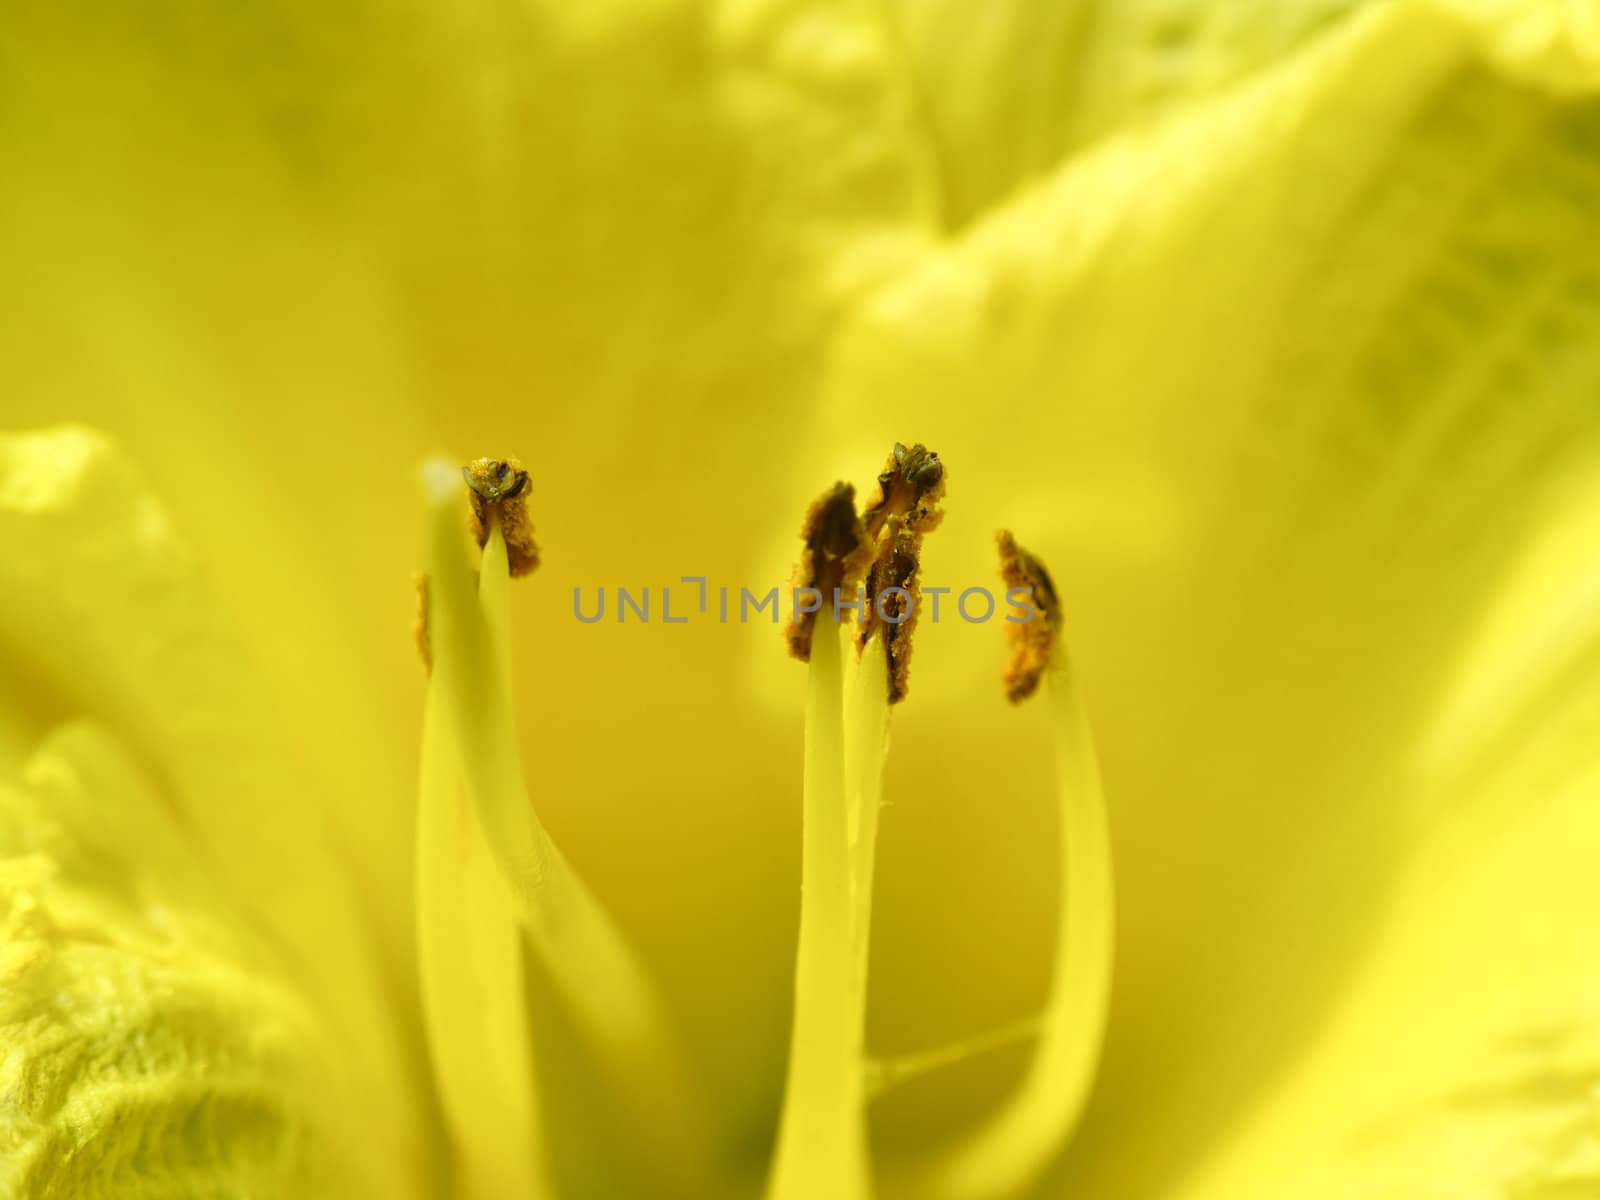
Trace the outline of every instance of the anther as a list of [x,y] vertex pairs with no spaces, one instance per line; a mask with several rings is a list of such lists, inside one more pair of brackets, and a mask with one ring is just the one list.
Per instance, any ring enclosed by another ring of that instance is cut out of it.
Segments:
[[[837,482],[831,489],[811,505],[806,514],[801,532],[805,547],[796,569],[793,586],[796,592],[811,589],[822,597],[822,604],[832,604],[836,594],[854,590],[870,558],[871,545],[855,512],[853,486]],[[806,612],[791,604],[792,617],[785,631],[791,655],[801,661],[809,662],[818,606]]]
[[909,447],[896,442],[884,471],[877,477],[878,491],[865,508],[863,519],[869,537],[877,539],[887,520],[899,516],[914,533],[926,533],[936,528],[943,515],[937,506],[944,496],[945,468],[937,454],[919,443]]
[[1001,573],[1006,586],[1008,604],[1028,611],[1025,618],[1007,617],[1007,635],[1011,650],[1011,659],[1003,675],[1007,697],[1014,703],[1022,701],[1035,692],[1052,655],[1058,634],[1060,611],[1056,591],[1048,573],[1041,562],[1018,545],[1010,531],[1002,530],[997,535],[1001,561]]
[[939,505],[945,493],[946,469],[936,453],[919,443],[909,446],[896,442],[883,472],[878,477],[878,490],[866,507],[862,520],[873,547],[874,560],[867,577],[867,605],[856,641],[860,648],[876,633],[883,639],[888,672],[888,698],[891,704],[901,701],[908,692],[911,637],[916,622],[917,608],[915,590],[920,568],[921,537],[936,528],[944,515]]
[[517,459],[480,458],[462,467],[462,475],[468,487],[469,510],[469,527],[480,548],[486,544],[491,523],[497,518],[506,541],[510,576],[516,577],[531,573],[539,564],[539,554],[526,508],[526,494],[529,482],[528,473]]

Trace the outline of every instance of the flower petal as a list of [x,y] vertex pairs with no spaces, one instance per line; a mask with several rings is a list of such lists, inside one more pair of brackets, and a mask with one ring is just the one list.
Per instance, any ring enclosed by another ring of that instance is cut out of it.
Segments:
[[[1429,3],[1401,2],[1355,12],[1258,77],[1073,159],[864,304],[837,360],[835,418],[868,412],[867,435],[891,437],[911,423],[962,471],[934,570],[981,579],[983,531],[999,521],[1048,531],[1033,538],[1053,566],[1096,711],[1121,880],[1119,963],[1104,1083],[1070,1157],[1070,1186],[1087,1193],[1158,1195],[1277,1077],[1316,1029],[1360,955],[1413,836],[1438,816],[1408,773],[1411,754],[1451,695],[1458,658],[1522,544],[1550,518],[1555,496],[1593,463],[1600,312],[1592,249],[1600,235],[1597,110],[1571,93],[1567,75],[1502,74],[1493,31]],[[1018,946],[1046,945],[1032,892],[1003,901],[1009,880],[1039,871],[1027,768],[1012,776],[1016,834],[997,836],[994,806],[967,820],[919,792],[885,846],[917,837],[917,857],[959,863],[938,916],[896,898],[894,864],[884,866],[883,939],[918,985],[886,988],[878,1026],[938,1040],[1024,1015],[1039,986]],[[982,670],[960,625],[927,629],[922,697],[961,696]],[[899,731],[899,752],[934,760],[958,732],[931,704]],[[883,1115],[885,1136],[928,1137],[956,1102],[951,1093]],[[975,1002],[957,982],[979,968],[1011,999],[1006,1013]],[[960,739],[989,737],[984,718],[962,713]],[[972,795],[990,795],[992,763],[973,768]],[[944,1016],[928,1017],[927,994],[945,987]]]
[[1362,0],[1297,0],[1291,3],[1215,3],[1205,0],[1085,0],[1066,4],[1004,0],[978,8],[955,0],[904,0],[893,5],[937,160],[947,227],[961,229],[1056,167],[1062,159],[1122,130],[1154,122],[1281,60],[1311,35],[1360,6]]
[[234,911],[284,958],[286,972],[319,1014],[340,1052],[334,1067],[343,1085],[371,1092],[360,1108],[371,1128],[383,1130],[382,1155],[373,1165],[389,1194],[404,1195],[421,1183],[429,1153],[419,1109],[421,1051],[403,1001],[385,993],[384,966],[370,942],[356,880],[328,834],[322,805],[334,787],[296,741],[294,725],[276,707],[164,510],[103,435],[69,428],[0,437],[0,644],[5,651],[1,682],[9,711],[26,713],[28,737],[37,740],[47,725],[86,717],[112,730],[158,784],[166,819],[183,832],[188,854],[217,873]]
[[1600,990],[1592,947],[1600,931],[1600,890],[1591,867],[1599,829],[1600,764],[1596,757],[1595,715],[1600,709],[1600,581],[1590,552],[1600,531],[1600,474],[1594,473],[1561,497],[1543,531],[1521,554],[1455,667],[1459,679],[1412,767],[1435,816],[1360,976],[1295,1075],[1185,1195],[1241,1197],[1293,1194],[1426,1200],[1459,1195],[1513,1195],[1538,1200],[1588,1196],[1600,1186],[1600,1049],[1591,1020]]
[[0,910],[8,913],[0,941],[0,1189],[15,1198],[187,1195],[326,1195],[349,1183],[339,1161],[354,1130],[342,1129],[326,1102],[328,1048],[305,1001],[270,964],[275,955],[229,913],[227,900],[186,847],[156,791],[117,743],[95,725],[79,724],[58,730],[30,761],[21,781],[0,783]]
[[1443,7],[1462,16],[1483,40],[1487,57],[1512,77],[1536,87],[1551,88],[1570,94],[1593,94],[1600,76],[1600,6],[1593,0],[1437,0]]
[[[1414,1200],[1511,1196],[1533,1200],[1577,1200],[1600,1191],[1600,1043],[1593,1024],[1600,983],[1593,947],[1600,934],[1600,889],[1593,858],[1600,839],[1600,768],[1595,749],[1595,713],[1600,710],[1600,609],[1593,603],[1592,539],[1600,522],[1600,494],[1592,483],[1574,501],[1566,533],[1588,535],[1575,555],[1570,539],[1561,578],[1548,575],[1549,558],[1505,589],[1520,618],[1510,630],[1492,619],[1484,641],[1459,664],[1464,672],[1505,678],[1506,656],[1544,640],[1548,652],[1521,676],[1540,685],[1514,692],[1502,709],[1513,731],[1474,725],[1483,741],[1446,736],[1417,761],[1418,787],[1439,814],[1407,870],[1355,980],[1293,1074],[1180,1196],[1237,1200],[1295,1195],[1313,1199]],[[1548,654],[1550,628],[1537,620],[1566,606],[1567,651]],[[1586,581],[1591,599],[1578,611],[1565,603]]]

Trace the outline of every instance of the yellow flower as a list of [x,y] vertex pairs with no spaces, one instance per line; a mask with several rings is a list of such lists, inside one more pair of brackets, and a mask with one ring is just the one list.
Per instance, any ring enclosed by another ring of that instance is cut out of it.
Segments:
[[[432,1082],[414,928],[415,813],[425,683],[408,644],[418,463],[438,445],[524,459],[544,565],[511,593],[515,739],[540,822],[640,965],[708,1106],[710,1160],[732,1195],[762,1194],[780,1125],[794,984],[804,684],[769,624],[576,622],[573,588],[782,584],[803,506],[836,477],[864,482],[895,438],[924,440],[952,465],[949,517],[925,552],[930,583],[993,586],[992,530],[1007,525],[1052,568],[1102,761],[1117,881],[1115,980],[1101,1065],[1084,1116],[1031,1193],[1124,1198],[1582,1196],[1600,1187],[1594,799],[1600,356],[1600,13],[1590,0],[834,4],[744,1],[325,8],[277,0],[224,11],[175,2],[100,13],[21,3],[0,16],[0,216],[8,262],[0,314],[1,418],[0,489],[0,1195],[453,1195],[447,1081]],[[878,844],[866,1050],[886,1064],[1026,1021],[1048,994],[1057,906],[1049,710],[1004,705],[995,630],[951,620],[919,629],[913,696],[897,709]],[[914,1077],[870,1102],[870,1150],[880,1194],[916,1196],[912,1165],[1004,1109],[1035,1049],[1023,1040]],[[481,1099],[520,1094],[540,1110],[484,1114],[591,1156],[561,1179],[610,1166],[586,1035],[534,1025],[539,1087],[486,1078]],[[483,1000],[508,1021],[524,1010],[501,988]]]

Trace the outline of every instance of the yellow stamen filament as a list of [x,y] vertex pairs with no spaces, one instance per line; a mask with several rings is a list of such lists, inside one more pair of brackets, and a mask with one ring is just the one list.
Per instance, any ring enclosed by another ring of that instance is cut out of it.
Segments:
[[[855,889],[856,947],[860,1000],[866,1000],[877,835],[882,804],[882,778],[888,747],[891,706],[886,693],[888,668],[884,648],[877,638],[870,640],[863,652],[850,687],[846,723],[848,763],[847,790],[850,800],[852,854]],[[887,1059],[867,1059],[862,1063],[865,1097],[869,1102],[887,1091],[933,1071],[1038,1037],[1042,1019],[1035,1016],[935,1049]]]
[[[801,532],[805,547],[796,584],[815,587],[827,598],[817,613],[790,627],[790,652],[809,662],[803,814],[802,900],[789,1069],[776,1161],[768,1191],[771,1200],[866,1197],[872,1191],[863,1112],[866,1082],[864,1044],[873,871],[892,690],[886,637],[868,638],[846,686],[839,626],[831,602],[834,587],[849,591],[876,551],[853,507],[853,489],[839,483],[810,508]],[[891,490],[904,505],[914,504],[937,479],[894,490],[892,479],[877,501],[882,509]]]
[[[904,697],[909,627],[865,613],[856,640],[860,652],[846,688],[836,613],[826,601],[816,615],[789,630],[790,651],[809,663],[803,815],[802,901],[788,1076],[769,1200],[853,1199],[872,1192],[863,1108],[869,1075],[864,1049],[872,897],[891,704]],[[938,524],[945,469],[926,448],[897,445],[864,515],[854,514],[852,489],[839,483],[809,510],[802,532],[806,547],[796,580],[817,588],[830,600],[835,585],[846,591],[870,564],[875,575],[867,599],[889,587],[914,588],[921,535]]]
[[1041,1029],[1041,1017],[1034,1016],[993,1029],[981,1034],[929,1050],[883,1059],[870,1059],[866,1066],[866,1084],[868,1100],[872,1100],[892,1089],[930,1073],[982,1055],[1015,1046],[1038,1037]]
[[847,760],[846,784],[851,857],[857,1014],[857,1023],[864,1029],[877,837],[882,806],[882,778],[888,747],[891,707],[888,684],[889,672],[886,649],[880,638],[870,639],[855,666],[848,691],[845,729]]
[[1039,1021],[1039,1040],[1022,1082],[1003,1105],[973,1133],[931,1162],[914,1194],[932,1200],[957,1200],[1013,1194],[1026,1187],[1068,1140],[1088,1099],[1099,1060],[1109,1007],[1113,962],[1113,882],[1108,824],[1091,732],[1067,655],[1058,642],[1044,676],[1055,728],[1060,823],[1058,834],[1061,889],[1054,961],[1048,1001]]
[[802,892],[790,1056],[776,1158],[768,1190],[769,1200],[855,1200],[871,1194],[862,1109],[862,979],[857,969],[857,941],[847,795],[840,631],[829,605],[822,606],[812,634],[807,696],[803,796]]
[[416,910],[422,1003],[433,1067],[455,1152],[459,1194],[468,1200],[497,1200],[498,1196],[550,1196],[539,1126],[531,1043],[523,1004],[521,927],[496,870],[487,858],[475,816],[462,796],[436,682],[430,682],[423,718],[416,862]]
[[705,1133],[675,1037],[650,977],[614,922],[566,860],[539,821],[526,788],[514,726],[510,676],[509,569],[506,540],[497,521],[489,520],[476,589],[459,515],[461,476],[438,464],[428,469],[430,594],[435,672],[432,688],[445,714],[445,731],[459,781],[524,940],[611,1087],[631,1135],[645,1142],[646,1167],[664,1194],[686,1194],[706,1173]]

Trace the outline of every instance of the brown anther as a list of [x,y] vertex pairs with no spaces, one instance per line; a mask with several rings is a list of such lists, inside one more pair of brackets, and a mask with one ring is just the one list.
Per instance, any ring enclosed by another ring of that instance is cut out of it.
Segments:
[[428,574],[419,571],[414,577],[417,596],[417,610],[413,628],[414,636],[418,651],[426,670],[431,674],[432,665],[431,644],[429,621],[429,605],[430,599]]
[[480,548],[486,544],[493,521],[497,518],[507,545],[509,573],[513,578],[528,574],[539,565],[539,554],[526,508],[526,497],[529,481],[528,473],[516,458],[497,459],[479,458],[463,467],[462,473],[468,487],[469,511],[469,527]]
[[888,701],[896,704],[908,694],[911,639],[917,617],[916,587],[920,569],[921,537],[936,528],[944,516],[939,506],[945,494],[946,470],[938,455],[919,443],[910,447],[896,443],[883,472],[877,477],[878,488],[863,514],[863,522],[872,544],[874,558],[867,580],[863,617],[857,637],[858,649],[881,630],[888,669]]
[[937,507],[945,494],[945,466],[936,453],[919,443],[909,447],[897,442],[884,469],[877,479],[878,490],[863,510],[863,520],[869,537],[876,540],[890,518],[901,517],[912,532],[925,534],[937,527],[944,514]]
[[[1001,572],[1007,591],[1007,604],[1019,609],[1026,607],[1030,610],[1026,620],[1008,615],[1006,628],[1012,656],[1003,676],[1008,699],[1015,704],[1032,695],[1036,690],[1053,652],[1059,628],[1060,608],[1054,585],[1042,563],[1018,545],[1010,531],[1001,530],[997,535],[1001,561]],[[1018,594],[1027,591],[1024,605]]]
[[[844,483],[838,483],[808,508],[801,533],[805,546],[794,576],[793,589],[813,589],[822,596],[821,604],[828,607],[833,603],[836,589],[841,593],[854,590],[870,556],[870,545],[854,507],[854,488]],[[791,618],[785,633],[791,655],[801,661],[809,661],[817,612],[799,612],[791,592]]]

